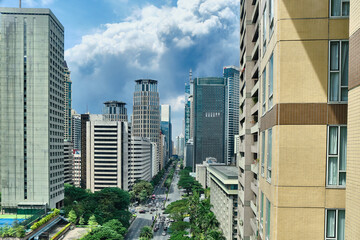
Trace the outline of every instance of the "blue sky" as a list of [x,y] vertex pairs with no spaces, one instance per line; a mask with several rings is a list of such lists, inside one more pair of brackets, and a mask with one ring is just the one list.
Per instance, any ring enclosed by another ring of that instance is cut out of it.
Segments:
[[[88,109],[90,113],[101,113],[102,103],[108,100],[117,100],[126,102],[130,118],[134,88],[134,80],[141,78],[149,78],[158,80],[161,104],[170,104],[172,108],[173,138],[181,133],[184,113],[184,84],[188,79],[189,68],[193,70],[193,77],[221,76],[223,66],[239,64],[239,0],[155,0],[151,1],[139,0],[22,0],[22,7],[33,7],[50,8],[65,27],[65,57],[71,71],[71,78],[73,82],[73,108],[79,113],[84,113]],[[0,0],[0,7],[18,7],[18,0]]]

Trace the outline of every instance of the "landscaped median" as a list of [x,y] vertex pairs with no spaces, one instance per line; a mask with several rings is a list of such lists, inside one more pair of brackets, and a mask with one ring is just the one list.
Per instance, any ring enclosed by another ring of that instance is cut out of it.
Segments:
[[71,223],[68,223],[67,225],[54,235],[51,239],[51,240],[55,240],[59,238],[58,237],[69,229],[71,225]]

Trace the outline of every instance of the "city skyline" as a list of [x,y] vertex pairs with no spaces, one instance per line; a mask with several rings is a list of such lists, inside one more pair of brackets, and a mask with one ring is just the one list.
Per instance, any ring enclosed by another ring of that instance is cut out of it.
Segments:
[[[71,72],[71,78],[73,82],[72,106],[79,114],[88,112],[100,115],[103,101],[112,100],[125,101],[128,105],[128,116],[132,115],[132,95],[133,81],[140,78],[150,78],[159,80],[160,104],[170,104],[172,109],[173,139],[182,132],[182,122],[184,115],[184,84],[188,77],[189,68],[193,70],[193,77],[222,76],[223,66],[232,65],[238,65],[238,47],[239,37],[236,30],[239,26],[239,3],[235,0],[218,0],[216,5],[209,0],[193,1],[178,0],[166,1],[162,0],[150,1],[139,0],[133,1],[90,1],[22,0],[22,8],[50,8],[63,24],[66,30],[65,39],[65,58]],[[19,1],[4,0],[0,2],[0,7],[18,7]],[[89,40],[94,39],[94,44],[103,42],[95,47]],[[82,90],[86,83],[87,91]],[[154,45],[148,43],[154,41]],[[150,18],[154,23],[149,22]]]

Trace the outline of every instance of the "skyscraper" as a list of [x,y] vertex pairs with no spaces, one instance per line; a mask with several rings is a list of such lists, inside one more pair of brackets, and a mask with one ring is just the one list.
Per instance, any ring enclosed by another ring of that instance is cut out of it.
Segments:
[[67,65],[66,61],[64,61],[64,112],[65,117],[64,122],[64,126],[65,130],[64,131],[64,140],[72,141],[72,113],[71,115],[72,107],[72,82],[70,77],[70,73],[71,73]]
[[[172,133],[171,114],[171,109],[170,105],[161,105],[161,126],[160,126],[162,134],[165,136],[165,141],[166,149],[165,156],[165,160],[168,161],[168,160],[172,154],[172,148],[171,143]],[[164,162],[163,164],[165,165],[166,163]]]
[[72,142],[74,146],[74,150],[81,150],[81,115],[76,113],[76,111],[74,110],[72,110]]
[[[136,84],[135,89],[133,101],[133,110],[132,135],[142,137],[149,138],[150,141],[156,143],[158,148],[157,154],[159,155],[160,149],[159,151],[160,141],[160,115],[159,94],[157,90],[157,81],[149,79],[140,79],[135,81]],[[159,161],[160,161],[159,157],[157,158],[158,166],[160,166]]]
[[184,126],[184,134],[185,144],[190,138],[190,132],[191,114],[191,108],[190,95],[192,98],[192,83],[193,85],[192,76],[192,71],[190,68],[189,77],[189,83],[185,83],[185,109]]
[[193,169],[195,169],[195,164],[199,164],[206,160],[207,157],[215,157],[220,164],[225,162],[224,157],[225,143],[224,145],[225,133],[225,91],[226,83],[224,78],[209,77],[207,78],[194,78],[194,91],[193,95],[194,99],[194,155],[194,164]]
[[64,175],[63,171],[64,155],[64,28],[52,12],[47,9],[0,8],[0,31],[1,35],[0,42],[0,128],[0,143],[1,147],[0,156],[2,207],[6,212],[8,208],[25,207],[36,207],[45,205],[49,208],[59,207],[63,206],[64,190]]
[[239,75],[239,71],[238,67],[232,66],[224,67],[223,74],[226,82],[225,97],[225,156],[224,158],[228,165],[232,162],[235,163],[234,152],[234,136],[239,133],[239,82],[240,84]]

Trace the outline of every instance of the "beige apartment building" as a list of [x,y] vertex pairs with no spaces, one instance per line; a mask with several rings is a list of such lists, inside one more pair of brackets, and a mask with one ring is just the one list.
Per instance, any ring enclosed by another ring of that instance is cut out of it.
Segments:
[[345,192],[347,173],[346,159],[347,149],[347,122],[349,43],[349,0],[305,0],[301,1],[283,0],[255,0],[253,1],[241,1],[240,14],[240,43],[241,95],[240,108],[245,116],[240,115],[239,143],[237,156],[239,171],[239,220],[239,239],[311,239],[340,240],[344,239],[345,225]]
[[237,198],[238,190],[238,172],[237,167],[233,166],[217,165],[211,165],[207,167],[210,180],[209,179],[210,195],[210,201],[212,205],[212,210],[220,224],[220,228],[222,229],[223,233],[227,240],[232,240],[237,239],[237,221],[238,207],[237,209],[238,202]]
[[348,110],[348,136],[347,169],[348,167],[347,176],[346,199],[346,210],[345,233],[346,239],[358,239],[360,235],[360,177],[359,179],[360,165],[359,159],[360,153],[360,67],[359,69],[360,61],[360,1],[352,1],[350,6],[349,39],[349,87]]

